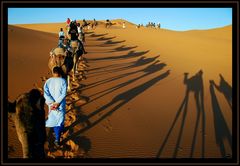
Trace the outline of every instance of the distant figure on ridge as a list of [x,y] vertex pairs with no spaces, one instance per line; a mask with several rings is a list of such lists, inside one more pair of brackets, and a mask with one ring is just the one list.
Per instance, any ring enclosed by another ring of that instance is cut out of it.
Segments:
[[126,27],[125,22],[123,22],[122,26],[125,30]]
[[90,23],[87,23],[87,22],[84,18],[83,21],[82,27],[84,30],[86,26],[87,28],[88,30],[89,28]]
[[109,19],[107,19],[105,23],[105,27],[108,28],[111,26],[111,23]]
[[92,29],[95,29],[98,23],[97,22],[95,19],[95,17],[92,24],[91,23]]

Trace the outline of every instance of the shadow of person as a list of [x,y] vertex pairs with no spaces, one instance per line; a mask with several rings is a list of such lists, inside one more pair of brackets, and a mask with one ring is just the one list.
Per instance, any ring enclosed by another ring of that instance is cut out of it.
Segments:
[[220,107],[215,93],[214,86],[215,86],[213,81],[211,79],[210,82],[210,91],[212,104],[213,116],[214,120],[214,124],[215,132],[216,142],[220,150],[222,157],[227,157],[225,145],[224,147],[224,140],[227,140],[231,148],[232,148],[232,137],[231,135],[228,127],[225,120]]
[[199,127],[200,114],[202,113],[202,154],[201,152],[202,157],[204,157],[205,145],[205,118],[204,103],[203,99],[204,95],[203,88],[203,82],[202,75],[203,73],[201,69],[198,73],[197,73],[192,77],[188,79],[188,73],[184,73],[184,84],[186,85],[186,89],[185,96],[170,128],[158,152],[156,156],[158,158],[161,156],[165,146],[166,146],[168,140],[176,124],[176,123],[180,117],[181,112],[182,114],[182,119],[180,127],[179,133],[176,144],[175,149],[173,153],[173,157],[176,158],[178,153],[181,149],[180,145],[183,131],[185,123],[187,113],[187,109],[189,97],[189,93],[192,92],[194,93],[195,102],[196,102],[197,111],[197,115],[195,127],[193,137],[191,150],[190,155],[190,157],[192,157],[194,152],[196,140],[197,131]]
[[223,94],[225,97],[228,103],[232,110],[232,88],[226,80],[225,82],[225,80],[221,74],[219,74],[220,78],[220,82],[219,85],[216,85],[214,81],[212,81],[212,83],[216,88],[219,92],[223,93]]

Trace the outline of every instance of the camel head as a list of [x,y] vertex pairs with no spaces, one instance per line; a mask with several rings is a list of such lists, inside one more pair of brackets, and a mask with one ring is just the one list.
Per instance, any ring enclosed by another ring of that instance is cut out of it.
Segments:
[[61,67],[64,63],[65,57],[66,57],[66,53],[63,48],[55,48],[54,50],[50,52],[50,56],[48,64],[49,69],[52,71],[52,69],[56,66],[57,66]]
[[44,106],[45,100],[43,96],[39,90],[37,89],[33,89],[27,93],[21,94],[13,103],[9,102],[8,103],[8,111],[13,113],[14,112],[15,113],[14,120],[16,128],[17,136],[22,145],[23,154],[23,158],[44,158],[45,154],[44,153],[44,144],[46,136],[45,125],[45,113]]

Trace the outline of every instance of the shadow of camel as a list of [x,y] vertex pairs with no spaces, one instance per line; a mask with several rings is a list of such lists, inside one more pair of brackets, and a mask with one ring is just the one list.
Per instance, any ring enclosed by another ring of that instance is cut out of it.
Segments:
[[[91,72],[95,70],[101,70],[112,69],[112,68],[114,69],[118,67],[120,67],[120,69],[122,68],[134,66],[139,65],[137,66],[143,65],[147,62],[145,61],[151,61],[151,62],[155,60],[159,57],[161,56],[160,55],[156,56],[152,58],[147,58],[147,60],[145,56],[141,57],[136,61],[128,62],[124,63],[120,63],[106,66],[94,68],[88,70],[88,72]],[[111,71],[113,70],[109,70],[107,71]]]
[[90,37],[101,37],[109,34],[107,33],[103,34],[92,34],[88,36]]
[[185,121],[187,113],[187,109],[189,97],[189,93],[192,92],[194,93],[195,103],[196,101],[197,112],[197,116],[194,131],[191,149],[190,153],[190,157],[192,158],[195,150],[196,139],[197,133],[199,126],[200,115],[202,114],[202,140],[201,157],[204,158],[205,150],[205,121],[204,100],[204,92],[202,75],[203,73],[201,69],[198,73],[197,73],[192,77],[188,79],[188,73],[184,73],[184,83],[186,86],[186,91],[184,99],[181,105],[167,134],[156,156],[158,158],[160,157],[169,138],[174,128],[176,123],[180,117],[181,112],[182,114],[182,120],[179,133],[176,144],[175,149],[173,153],[173,158],[176,158],[179,150],[181,149],[180,146],[183,131],[185,123]]
[[133,51],[129,51],[128,54],[117,56],[111,57],[95,58],[88,58],[89,61],[94,61],[109,60],[125,60],[131,58],[135,58],[143,55],[149,52],[149,50],[145,51],[138,51],[140,52]]
[[223,115],[217,99],[214,88],[214,83],[211,79],[210,81],[210,90],[212,105],[213,114],[214,122],[215,134],[216,138],[216,142],[220,150],[222,157],[230,157],[226,153],[225,147],[224,144],[224,140],[227,140],[232,150],[232,137],[230,133],[229,129]]
[[[141,57],[136,61],[129,63],[130,65],[125,64],[125,65],[120,66],[118,67],[120,68],[116,68],[117,66],[114,68],[106,69],[106,67],[104,71],[100,71],[92,72],[88,73],[89,78],[92,77],[100,75],[102,73],[113,73],[121,71],[123,71],[134,68],[138,67],[143,66],[152,62],[157,59],[160,55],[156,56],[151,58]],[[112,67],[114,67],[113,65]],[[91,76],[92,75],[94,76]]]
[[111,44],[117,44],[125,42],[127,40],[118,41],[106,40],[108,41],[104,42],[105,43],[101,45],[105,45],[104,46],[106,45]]
[[[93,122],[90,123],[92,124],[78,131],[70,136],[64,140],[63,141],[63,142],[67,142],[70,139],[72,139],[85,131],[86,131],[93,127],[103,120],[109,116],[121,107],[149,88],[151,87],[161,80],[165,78],[170,74],[170,70],[167,71],[142,84],[135,87],[120,94],[116,96],[107,104],[103,106],[97,110],[93,112],[88,115],[88,119],[98,114],[106,109],[111,107],[111,106],[115,105],[112,109],[103,115]],[[72,124],[75,125],[77,124]]]
[[219,74],[220,78],[220,82],[219,85],[215,85],[217,84],[213,81],[212,82],[213,84],[219,92],[221,92],[225,97],[228,103],[232,110],[232,88],[229,84],[229,83],[225,81],[225,80],[221,74]]
[[[141,70],[140,70],[133,72],[121,75],[119,77],[115,78],[111,79],[113,80],[108,80],[108,82],[117,80],[118,79],[132,75],[141,72],[142,72],[146,73],[138,77],[128,80],[127,82],[121,83],[120,84],[110,88],[94,94],[89,96],[90,98],[99,94],[102,94],[102,95],[99,96],[95,98],[90,100],[88,103],[89,103],[98,99],[99,98],[100,98],[119,89],[129,85],[130,84],[136,82],[136,81],[141,79],[163,69],[166,65],[165,63],[158,63],[158,61],[155,61],[154,63]],[[103,94],[101,93],[105,93]]]
[[101,37],[96,40],[100,41],[109,40],[116,38],[116,36],[112,37],[105,38],[107,37]]
[[123,45],[121,46],[113,49],[115,50],[109,52],[116,52],[123,51],[127,51],[132,49],[137,48],[137,46],[127,47]]

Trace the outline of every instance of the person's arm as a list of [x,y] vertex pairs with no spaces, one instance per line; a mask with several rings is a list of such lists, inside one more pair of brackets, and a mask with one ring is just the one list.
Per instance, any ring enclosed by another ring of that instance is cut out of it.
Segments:
[[47,100],[45,101],[47,105],[48,105],[54,102],[54,100],[49,91],[49,88],[47,83],[48,83],[47,81],[44,85],[44,98]]
[[56,99],[55,103],[56,103],[60,104],[65,97],[66,97],[67,89],[67,85],[65,79],[63,85],[62,83],[61,91],[61,95]]

